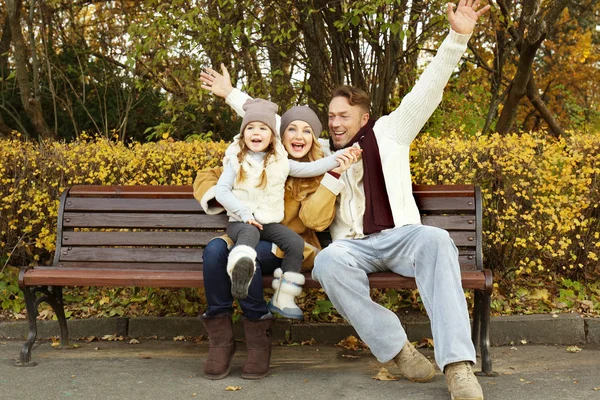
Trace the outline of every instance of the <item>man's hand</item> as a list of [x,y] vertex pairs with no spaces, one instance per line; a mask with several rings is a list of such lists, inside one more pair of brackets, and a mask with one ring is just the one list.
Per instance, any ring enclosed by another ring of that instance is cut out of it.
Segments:
[[489,4],[478,10],[480,6],[480,0],[460,0],[455,11],[453,10],[456,4],[450,3],[447,4],[447,15],[452,29],[459,34],[469,34],[473,31],[479,17],[485,14],[490,8]]
[[206,68],[201,74],[200,78],[203,83],[202,88],[211,91],[215,95],[220,97],[225,98],[230,94],[233,89],[231,82],[231,78],[227,69],[223,64],[221,64],[222,74],[210,68]]

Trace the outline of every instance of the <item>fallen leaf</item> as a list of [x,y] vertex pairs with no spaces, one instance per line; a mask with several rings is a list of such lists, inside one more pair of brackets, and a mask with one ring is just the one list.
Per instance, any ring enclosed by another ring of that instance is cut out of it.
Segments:
[[592,389],[595,391],[600,391],[600,387],[596,387]]
[[53,342],[51,345],[51,347],[58,347],[60,346],[60,342]]
[[311,340],[303,341],[302,340],[301,345],[315,345],[317,343],[315,339],[313,338],[309,339]]
[[566,348],[566,351],[572,353],[576,353],[582,351],[582,349],[577,346],[570,346]]
[[197,396],[197,393],[192,393],[193,398],[194,397]]
[[389,371],[385,368],[381,368],[377,375],[372,377],[372,379],[383,381],[393,381],[398,379],[398,378],[389,373]]
[[95,347],[94,350],[96,350],[96,351],[100,350],[100,347]]
[[82,346],[78,344],[74,344],[73,343],[72,348],[76,349],[81,347]]
[[345,348],[349,350],[356,350],[368,348],[368,346],[362,342],[357,338],[355,336],[351,335],[340,341],[337,345],[338,346]]
[[242,387],[240,386],[228,386],[224,389],[227,391],[235,391],[242,390]]
[[355,355],[351,355],[343,354],[342,357],[344,358],[353,359],[357,359],[361,357]]
[[176,341],[185,341],[185,337],[182,335],[174,337],[173,336],[173,340]]
[[138,344],[140,343],[139,340],[135,339],[131,339],[129,342],[129,344]]
[[521,340],[521,344],[525,345],[526,343],[527,345],[527,340],[523,340],[525,339]]
[[434,348],[434,343],[433,339],[429,338],[424,338],[414,347],[421,348]]
[[530,299],[535,300],[548,300],[550,295],[549,291],[546,289],[534,289],[529,297]]
[[89,343],[95,341],[96,341],[100,340],[95,336],[89,336],[84,339],[87,343]]

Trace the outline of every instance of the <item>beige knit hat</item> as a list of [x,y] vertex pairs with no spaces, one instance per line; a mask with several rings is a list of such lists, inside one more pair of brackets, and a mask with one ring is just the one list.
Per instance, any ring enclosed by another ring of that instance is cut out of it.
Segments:
[[240,133],[243,135],[244,130],[249,123],[257,121],[266,124],[271,130],[274,135],[279,136],[276,127],[276,116],[278,109],[277,105],[267,100],[257,98],[255,99],[250,99],[245,102],[242,107],[245,112],[240,130]]
[[307,106],[296,106],[291,108],[284,113],[281,118],[280,131],[281,136],[292,121],[300,120],[309,124],[312,129],[316,139],[320,137],[322,130],[322,125],[318,117],[314,111]]

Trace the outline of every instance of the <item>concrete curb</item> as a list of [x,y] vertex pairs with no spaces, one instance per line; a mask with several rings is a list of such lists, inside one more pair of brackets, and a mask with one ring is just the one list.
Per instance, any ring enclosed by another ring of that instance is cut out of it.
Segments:
[[[490,338],[492,346],[503,346],[517,344],[551,344],[600,346],[600,319],[583,318],[575,314],[563,314],[545,315],[505,316],[491,317]],[[196,317],[140,317],[138,318],[96,318],[72,320],[68,321],[70,337],[75,339],[93,336],[100,337],[114,334],[125,337],[170,339],[177,336],[191,337],[206,336],[206,332],[202,324]],[[306,324],[278,318],[273,331],[274,341],[285,341],[300,342],[313,340],[319,343],[337,343],[348,336],[357,334],[353,327],[348,324],[316,323]],[[416,341],[432,337],[429,321],[425,316],[412,316],[402,321],[410,341]],[[25,340],[28,333],[28,321],[23,321],[0,322],[0,338]],[[38,321],[38,339],[46,339],[58,335],[59,330],[57,321]],[[236,338],[243,339],[243,328],[240,320],[233,326]]]

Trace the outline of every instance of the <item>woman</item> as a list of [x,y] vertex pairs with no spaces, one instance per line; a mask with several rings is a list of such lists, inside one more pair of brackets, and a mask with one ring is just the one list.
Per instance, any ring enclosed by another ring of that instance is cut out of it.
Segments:
[[[208,308],[201,318],[210,336],[209,353],[204,372],[206,379],[222,379],[228,375],[231,360],[235,351],[231,318],[233,298],[231,294],[231,282],[226,270],[228,251],[231,242],[227,236],[211,240],[204,250],[204,283]],[[347,154],[340,162],[341,166],[320,177],[312,178],[290,178],[286,181],[284,218],[282,223],[300,235],[305,242],[303,270],[310,270],[320,245],[315,232],[326,229],[335,217],[335,199],[344,185],[338,178],[357,158]],[[260,242],[257,248],[257,268],[248,290],[248,296],[238,301],[243,312],[243,321],[248,351],[248,357],[242,368],[242,378],[257,379],[267,376],[270,357],[270,330],[274,321],[263,296],[262,275],[270,275],[281,266],[282,252],[267,242]],[[322,127],[316,114],[307,107],[297,106],[287,111],[278,121],[283,144],[290,158],[300,161],[313,161],[324,157],[318,140]],[[249,96],[232,87],[227,69],[222,65],[223,75],[209,68],[201,74],[202,87],[223,98],[243,117],[244,111],[235,105],[245,103]],[[214,187],[222,171],[221,167],[199,172],[193,186],[195,198],[199,200],[206,212],[212,214],[224,211],[214,200]],[[274,285],[281,283],[275,278]]]

